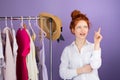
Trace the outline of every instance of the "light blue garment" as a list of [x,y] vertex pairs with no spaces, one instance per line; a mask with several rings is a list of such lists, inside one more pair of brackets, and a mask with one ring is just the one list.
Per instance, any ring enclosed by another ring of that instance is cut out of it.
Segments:
[[37,46],[36,48],[38,52],[37,53],[37,61],[39,72],[39,80],[48,80],[48,75],[47,68],[45,64],[45,52],[44,43],[44,39],[45,37],[43,33],[41,31],[41,35],[38,35],[41,37],[36,37],[40,39],[37,41],[40,41],[40,46],[39,47]]
[[42,70],[43,80],[48,80],[47,67],[46,69],[45,60],[45,54],[44,41],[44,35],[42,33],[41,38],[42,36],[41,40],[42,44],[42,49],[40,51],[40,59],[42,66]]
[[[37,26],[34,26],[38,28],[35,28],[36,30],[35,29],[36,33],[37,36],[35,41],[36,43],[36,59],[38,67],[39,73],[38,78],[39,76],[39,80],[48,80],[48,75],[47,68],[45,62],[45,49],[44,44],[45,32],[38,26],[38,22],[36,19],[36,24],[35,25]],[[37,34],[37,32],[38,32],[38,33]]]

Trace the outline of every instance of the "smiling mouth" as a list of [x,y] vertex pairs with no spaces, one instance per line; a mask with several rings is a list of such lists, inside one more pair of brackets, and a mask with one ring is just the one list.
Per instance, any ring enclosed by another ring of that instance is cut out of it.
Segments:
[[85,36],[85,33],[80,33],[81,36]]

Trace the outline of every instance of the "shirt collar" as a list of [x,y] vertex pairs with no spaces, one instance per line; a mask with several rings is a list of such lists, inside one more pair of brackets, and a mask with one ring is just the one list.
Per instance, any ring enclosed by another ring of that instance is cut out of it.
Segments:
[[[87,39],[86,42],[84,46],[86,46],[90,44],[91,44]],[[74,46],[76,46],[75,41],[73,41],[71,45]]]

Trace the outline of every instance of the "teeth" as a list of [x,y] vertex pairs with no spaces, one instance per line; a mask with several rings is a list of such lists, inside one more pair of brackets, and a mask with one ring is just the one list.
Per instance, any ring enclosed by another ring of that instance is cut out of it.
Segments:
[[82,34],[82,32],[80,35],[86,35],[84,33]]

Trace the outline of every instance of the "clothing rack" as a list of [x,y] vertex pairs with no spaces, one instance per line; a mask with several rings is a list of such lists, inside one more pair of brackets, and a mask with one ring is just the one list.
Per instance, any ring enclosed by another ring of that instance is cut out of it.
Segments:
[[5,16],[6,17],[0,17],[0,20],[6,20],[4,19],[11,20],[23,20],[21,19],[26,20],[32,19],[30,20],[35,20],[38,19],[36,20],[41,19],[46,19],[38,16],[22,16],[18,17],[20,16],[12,17],[13,16],[9,17]]
[[[6,16],[4,17],[0,17],[0,20],[34,20],[47,19],[42,17],[36,16],[19,16],[21,17],[17,16],[13,16],[15,17],[11,16],[11,17]],[[49,46],[50,52],[50,80],[52,80],[52,75],[53,77],[52,73],[53,75],[52,64],[52,18],[49,18],[50,26],[50,37],[49,44],[50,48]],[[48,78],[48,80],[49,80],[49,79]]]

